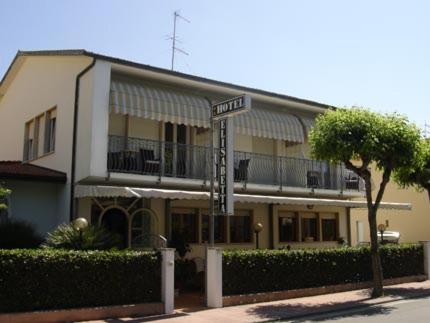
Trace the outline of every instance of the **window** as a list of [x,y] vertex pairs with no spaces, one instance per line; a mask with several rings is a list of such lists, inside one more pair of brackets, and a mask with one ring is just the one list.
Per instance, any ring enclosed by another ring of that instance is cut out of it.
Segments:
[[182,235],[186,242],[191,243],[196,243],[198,240],[198,233],[197,229],[198,225],[197,220],[197,215],[195,210],[182,210],[179,212],[172,212],[171,216],[172,220],[172,236],[178,235]]
[[140,209],[133,214],[131,224],[131,247],[151,247],[153,244],[153,238],[152,234],[154,231],[154,225],[155,227],[154,219],[151,213],[148,209]]
[[297,241],[297,228],[298,224],[297,219],[297,215],[293,212],[283,212],[279,214],[278,222],[279,234],[279,241],[282,242],[288,242]]
[[252,227],[251,229],[252,220],[251,211],[235,210],[235,215],[229,217],[230,237],[230,243],[247,243],[252,242]]
[[36,122],[36,119],[33,119],[25,124],[24,145],[23,161],[31,160],[37,157],[37,146],[38,132],[38,128],[39,122]]
[[[227,241],[226,237],[227,233],[226,228],[227,217],[223,216],[215,216],[214,219],[214,239],[215,243],[224,243]],[[209,216],[206,211],[202,216],[202,243],[210,241],[209,240]]]
[[302,237],[303,241],[308,242],[316,241],[318,240],[317,231],[318,226],[317,225],[317,221],[316,214],[303,214],[302,217]]
[[56,110],[55,108],[50,110],[45,113],[45,140],[44,153],[49,153],[54,151],[55,149],[56,127]]
[[321,223],[322,227],[322,240],[325,241],[336,241],[338,238],[338,222],[337,218],[335,214],[328,214],[326,215],[322,214],[323,219],[322,217]]

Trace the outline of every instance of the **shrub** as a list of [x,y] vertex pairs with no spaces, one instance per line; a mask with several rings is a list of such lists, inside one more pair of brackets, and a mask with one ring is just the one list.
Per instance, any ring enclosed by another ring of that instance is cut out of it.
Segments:
[[159,254],[152,252],[120,251],[75,251],[42,249],[36,250],[23,250],[0,250],[0,312],[9,312],[30,311],[44,309],[54,309],[128,304],[160,301],[161,279]]
[[80,250],[105,250],[117,247],[120,243],[120,237],[108,231],[105,227],[96,225],[89,225],[81,231],[81,232],[73,227],[73,224],[62,224],[53,231],[49,233],[44,247],[59,249]]
[[0,249],[30,248],[37,248],[43,241],[42,237],[38,234],[33,225],[29,222],[23,220],[17,219],[7,219],[0,222]]
[[[289,251],[285,250],[257,250],[247,251],[241,250],[223,251],[223,295],[241,294],[296,289],[368,281],[372,280],[372,275],[370,251],[368,247],[350,248],[326,249],[300,250]],[[423,248],[419,245],[394,245],[381,247],[381,253],[384,278],[391,278],[421,274],[424,272],[423,263]]]

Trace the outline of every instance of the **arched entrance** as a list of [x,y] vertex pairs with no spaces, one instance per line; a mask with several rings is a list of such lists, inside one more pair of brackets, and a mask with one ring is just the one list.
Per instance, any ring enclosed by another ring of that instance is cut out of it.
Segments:
[[141,249],[149,249],[162,247],[160,244],[160,236],[156,234],[158,226],[158,221],[157,217],[152,210],[146,208],[142,208],[135,211],[131,214],[131,223],[130,227],[131,241],[131,247]]
[[120,238],[120,244],[117,246],[121,249],[129,247],[128,246],[129,231],[128,218],[127,212],[117,207],[113,207],[108,209],[102,214],[100,219],[103,226],[104,226],[111,232],[118,235]]

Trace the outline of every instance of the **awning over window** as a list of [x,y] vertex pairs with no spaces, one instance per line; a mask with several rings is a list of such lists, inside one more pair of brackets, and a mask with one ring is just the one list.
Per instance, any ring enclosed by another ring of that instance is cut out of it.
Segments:
[[[111,84],[110,99],[110,113],[125,114],[154,120],[207,128],[209,127],[210,113],[210,104],[206,99],[200,96],[184,92],[180,92],[170,88],[157,88],[141,83],[126,81],[112,80]],[[246,135],[283,140],[300,143],[304,142],[304,134],[303,127],[298,117],[288,113],[274,110],[257,106],[254,104],[250,112],[235,117],[235,126],[236,132]]]
[[194,95],[182,93],[169,89],[151,87],[144,84],[113,80],[111,81],[110,102],[110,109],[111,113],[124,114],[155,120],[208,128],[209,126],[209,119],[210,107],[209,103],[205,98]]
[[[122,187],[112,186],[102,186],[76,185],[75,198],[90,197],[113,197],[117,196],[126,197],[134,197],[151,198],[172,199],[205,200],[209,200],[210,197],[209,192],[197,191],[167,190],[163,189],[141,188]],[[234,194],[234,198],[235,202],[244,203],[258,203],[267,204],[290,205],[318,205],[344,207],[359,208],[367,208],[366,201],[359,201],[332,199],[306,198],[302,197],[271,196],[267,195],[258,195]],[[396,203],[382,202],[379,208],[386,209],[411,210],[411,203]]]
[[315,119],[311,118],[303,117],[301,117],[301,121],[302,121],[305,128],[306,133],[308,136],[310,131],[315,125]]

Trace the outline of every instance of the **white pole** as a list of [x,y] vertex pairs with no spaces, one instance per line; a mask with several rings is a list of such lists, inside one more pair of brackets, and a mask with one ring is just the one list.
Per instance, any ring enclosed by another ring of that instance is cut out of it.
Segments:
[[172,314],[174,311],[174,261],[175,249],[171,248],[161,248],[160,251],[162,256],[161,271],[161,299],[164,304],[164,314]]

